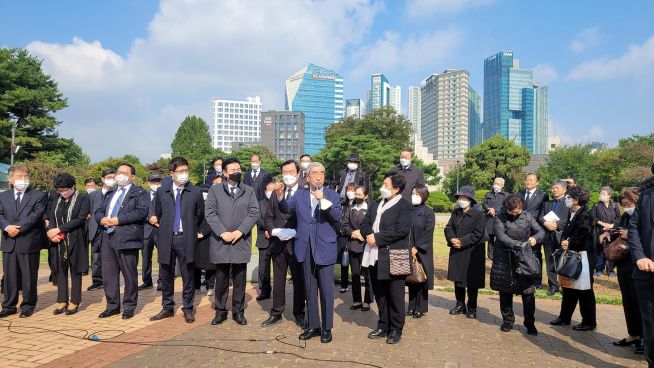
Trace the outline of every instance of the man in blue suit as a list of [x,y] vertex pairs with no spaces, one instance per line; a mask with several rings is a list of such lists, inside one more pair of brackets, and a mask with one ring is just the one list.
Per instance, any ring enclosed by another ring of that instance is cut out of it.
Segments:
[[[295,212],[297,220],[296,237],[294,248],[294,253],[303,270],[306,291],[308,323],[307,327],[299,337],[300,340],[307,340],[320,335],[322,344],[332,342],[332,335],[334,303],[334,293],[333,289],[334,267],[337,258],[336,227],[341,218],[340,204],[340,196],[334,191],[324,186],[325,178],[325,168],[321,163],[313,162],[307,167],[307,180],[308,188],[298,188],[296,194],[288,199],[284,199],[284,185],[278,182],[275,189],[280,211],[287,214]],[[318,290],[320,294],[320,310],[322,314],[322,325],[318,307]]]
[[131,319],[134,315],[138,297],[138,276],[137,267],[139,250],[143,249],[144,225],[149,211],[149,200],[147,191],[132,183],[136,172],[135,168],[128,162],[120,165],[116,171],[115,179],[117,186],[106,194],[94,215],[95,219],[103,229],[102,234],[101,257],[103,285],[107,303],[106,310],[100,314],[98,318],[106,318],[120,313],[120,290],[119,273],[123,274],[125,287],[123,301],[123,319]]

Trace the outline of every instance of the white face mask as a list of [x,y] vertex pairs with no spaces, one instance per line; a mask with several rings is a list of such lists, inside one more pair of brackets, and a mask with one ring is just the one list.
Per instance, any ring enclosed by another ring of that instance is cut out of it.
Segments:
[[604,203],[609,202],[609,196],[607,195],[600,195],[599,198],[600,201]]
[[348,191],[347,193],[346,191],[346,195],[349,200],[353,200],[354,199],[356,194],[355,193],[355,192]]
[[380,190],[381,197],[385,199],[390,197],[392,194],[392,192],[388,189],[384,187],[381,187]]
[[411,196],[412,204],[415,206],[420,205],[422,203],[422,199],[421,196],[417,195],[413,195]]
[[293,175],[284,175],[282,178],[282,179],[284,183],[287,187],[292,187],[296,184],[297,180],[297,177]]
[[301,161],[300,166],[302,170],[306,170],[308,167],[310,163],[311,162],[302,162]]
[[189,176],[189,174],[187,173],[181,173],[176,175],[175,180],[178,185],[184,185],[188,182]]
[[117,176],[116,174],[115,180],[118,186],[120,187],[124,187],[128,185],[130,183],[129,180],[128,176],[123,174],[118,174]]
[[207,192],[203,192],[203,198],[206,202],[208,195],[208,194]]
[[272,195],[272,191],[266,191],[265,194],[266,198],[269,199],[270,199]]
[[215,172],[219,174],[222,173],[222,167],[220,166],[214,166],[214,168]]
[[624,210],[624,212],[631,216],[631,214],[632,216],[635,210],[635,207],[625,207]]
[[461,199],[457,201],[457,205],[461,208],[464,209],[468,208],[471,204],[471,202],[472,201],[468,200]]
[[159,184],[150,184],[150,186],[149,186],[151,190],[151,191],[156,192],[157,190],[161,185]]
[[567,208],[571,208],[573,204],[573,199],[569,197],[568,196],[565,200],[565,204]]
[[502,189],[503,188],[498,185],[493,185],[493,190],[496,194],[497,193],[501,192]]
[[16,179],[14,182],[14,187],[19,191],[23,191],[29,187],[30,183],[29,179]]
[[104,185],[109,188],[113,188],[116,184],[115,179],[104,179]]
[[260,164],[256,163],[251,163],[251,166],[252,170],[259,170],[260,168]]
[[411,162],[411,160],[409,159],[401,158],[400,161],[401,166],[406,167],[410,166]]
[[96,190],[97,189],[90,188],[85,190],[87,191],[86,192],[90,194],[91,193],[95,192]]
[[358,169],[358,165],[359,164],[355,163],[349,162],[351,163],[347,163],[347,166],[348,170],[353,171],[357,170]]

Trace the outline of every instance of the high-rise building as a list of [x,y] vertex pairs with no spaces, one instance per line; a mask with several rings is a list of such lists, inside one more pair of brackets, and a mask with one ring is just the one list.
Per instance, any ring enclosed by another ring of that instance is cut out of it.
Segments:
[[421,136],[423,144],[440,164],[445,167],[453,166],[457,160],[462,160],[469,147],[470,106],[475,103],[474,96],[471,100],[470,93],[476,94],[469,85],[469,73],[465,70],[455,70],[447,69],[442,74],[429,76],[421,85]]
[[394,108],[397,113],[401,114],[401,86],[391,86],[391,85],[385,75],[381,73],[371,75],[371,89],[366,93],[367,101],[367,110],[368,112],[378,108],[390,106]]
[[297,159],[304,151],[304,130],[305,118],[303,112],[289,111],[269,111],[261,113],[261,144],[266,147],[272,152],[281,160]]
[[414,138],[414,142],[417,140],[421,140],[420,128],[421,106],[421,102],[420,87],[412,86],[408,86],[408,119],[412,125],[412,131]]
[[361,99],[347,99],[346,102],[346,117],[348,117],[352,116],[357,118],[361,118],[363,116],[364,108],[363,104]]
[[484,66],[484,113],[483,134],[485,139],[498,134],[513,141],[517,144],[524,146],[533,154],[543,154],[547,152],[548,127],[548,90],[546,86],[533,85],[533,71],[520,68],[519,60],[509,51],[502,51],[485,59]]
[[469,113],[468,115],[469,119],[469,149],[483,142],[483,126],[481,122],[481,98],[479,94],[471,88],[469,88],[469,107],[468,105]]
[[311,155],[318,153],[325,145],[324,135],[329,126],[343,117],[345,112],[345,105],[343,95],[343,78],[335,72],[315,65],[310,64],[290,76],[285,82],[285,109],[291,111],[298,111],[304,113],[304,142],[305,152]]
[[260,140],[260,132],[261,104],[260,97],[249,97],[244,101],[217,99],[212,99],[213,111],[212,122],[209,127],[210,134],[213,148],[222,150],[223,152],[230,153],[234,142],[246,142],[244,143],[256,142]]
[[401,86],[394,86],[396,87],[391,87],[390,92],[390,99],[389,106],[393,107],[397,114],[402,114],[402,109],[401,107],[402,103],[402,99]]

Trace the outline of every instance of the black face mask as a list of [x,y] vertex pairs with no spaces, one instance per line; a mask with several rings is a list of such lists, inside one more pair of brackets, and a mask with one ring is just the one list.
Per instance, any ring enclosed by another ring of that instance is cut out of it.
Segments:
[[232,181],[238,183],[241,181],[241,174],[240,172],[236,172],[236,173],[229,174],[228,178]]
[[512,214],[507,212],[507,217],[510,221],[511,220],[515,221],[516,220],[520,217],[521,213],[516,215],[517,214]]
[[364,201],[364,199],[362,198],[355,198],[353,201],[354,204],[359,205],[363,203]]

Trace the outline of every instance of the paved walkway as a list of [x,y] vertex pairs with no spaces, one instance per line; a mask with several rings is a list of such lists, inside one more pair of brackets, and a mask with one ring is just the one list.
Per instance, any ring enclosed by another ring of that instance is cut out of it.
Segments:
[[[0,366],[5,367],[153,367],[308,367],[495,367],[499,366],[524,367],[646,367],[642,356],[636,356],[631,348],[614,347],[610,342],[626,334],[621,306],[598,305],[599,329],[594,332],[575,332],[569,327],[551,327],[546,323],[558,313],[559,301],[537,300],[537,327],[540,333],[538,337],[528,337],[520,324],[510,333],[501,333],[498,296],[480,296],[478,320],[469,320],[462,316],[450,316],[447,311],[454,303],[452,293],[434,292],[430,293],[430,312],[421,319],[408,318],[401,343],[392,347],[381,340],[370,340],[365,336],[376,324],[376,309],[366,312],[349,310],[350,294],[336,294],[334,341],[330,344],[321,344],[318,339],[309,340],[304,348],[297,339],[300,329],[288,320],[267,329],[258,326],[266,317],[271,301],[255,302],[256,285],[248,285],[246,318],[250,324],[240,327],[230,319],[220,326],[211,326],[210,321],[214,314],[210,301],[205,295],[198,301],[197,320],[195,324],[185,324],[180,310],[173,319],[149,323],[148,318],[160,310],[161,295],[153,289],[141,292],[136,317],[124,322],[119,316],[98,320],[97,315],[105,308],[103,291],[84,292],[80,312],[73,316],[53,316],[51,312],[55,302],[56,290],[42,273],[39,288],[39,303],[35,315],[25,320],[14,316],[0,321]],[[517,297],[515,304],[518,322],[521,322],[521,305]],[[91,333],[99,336],[100,342],[82,339]],[[286,297],[293,297],[289,286]],[[85,288],[89,281],[85,276]],[[175,300],[181,300],[178,292]]]

